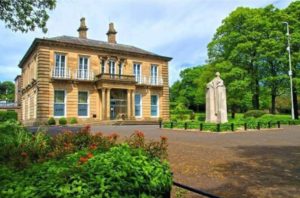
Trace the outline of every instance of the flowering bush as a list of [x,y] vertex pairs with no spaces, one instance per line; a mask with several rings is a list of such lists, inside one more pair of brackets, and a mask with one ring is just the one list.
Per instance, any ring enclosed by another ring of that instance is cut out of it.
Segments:
[[134,149],[125,144],[123,144],[112,148],[106,152],[98,150],[91,152],[84,150],[77,153],[71,154],[60,160],[53,160],[43,163],[34,165],[24,170],[16,172],[5,166],[0,165],[0,187],[1,185],[0,197],[162,197],[166,192],[170,190],[172,183],[172,178],[169,165],[166,161],[162,162],[158,159],[149,157],[145,151],[141,149]]

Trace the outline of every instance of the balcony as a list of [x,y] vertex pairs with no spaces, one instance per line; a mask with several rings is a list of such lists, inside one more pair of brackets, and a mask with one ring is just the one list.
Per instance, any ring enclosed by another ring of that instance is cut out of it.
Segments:
[[51,78],[56,79],[63,80],[67,80],[71,79],[70,70],[66,68],[67,69],[63,68],[56,68],[52,70],[51,74]]
[[132,83],[136,83],[135,78],[135,76],[133,75],[125,75],[115,74],[104,73],[100,74],[96,76],[96,80],[100,80],[101,82],[101,80],[114,81],[123,82]]
[[75,74],[74,76],[76,80],[89,81],[93,81],[95,78],[94,73],[92,71],[86,70],[76,70]]
[[162,77],[157,77],[159,76],[155,77],[153,76],[149,77],[145,76],[141,77],[137,76],[135,78],[138,85],[159,86],[163,86],[163,82]]

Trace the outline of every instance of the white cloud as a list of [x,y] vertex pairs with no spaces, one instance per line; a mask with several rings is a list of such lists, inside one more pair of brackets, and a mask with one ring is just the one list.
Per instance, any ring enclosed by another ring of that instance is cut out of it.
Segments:
[[[130,44],[163,55],[174,57],[170,64],[170,83],[174,82],[178,77],[179,72],[183,68],[204,63],[206,58],[206,46],[211,39],[216,29],[224,18],[232,11],[239,6],[261,7],[273,3],[281,7],[287,6],[291,1],[287,0],[276,1],[268,0],[176,0],[109,0],[89,0],[83,1],[63,0],[58,0],[56,9],[50,13],[50,18],[47,25],[49,30],[45,36],[41,31],[31,32],[27,34],[16,33],[4,28],[4,24],[0,21],[0,37],[2,42],[0,44],[0,65],[5,65],[13,76],[18,75],[17,65],[35,37],[50,37],[62,35],[66,35],[77,36],[77,29],[79,25],[79,20],[82,16],[86,17],[87,25],[89,29],[88,34],[89,38],[101,40],[106,40],[106,34],[109,22],[113,21],[118,32],[117,39],[118,43]],[[7,79],[1,72],[0,80]]]

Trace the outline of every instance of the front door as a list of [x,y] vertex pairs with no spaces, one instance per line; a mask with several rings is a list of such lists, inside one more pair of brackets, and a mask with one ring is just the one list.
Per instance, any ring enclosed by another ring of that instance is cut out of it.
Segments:
[[126,99],[127,94],[126,90],[118,89],[113,89],[115,90],[111,90],[110,107],[110,117],[112,120],[119,119],[125,119],[127,116],[127,97]]

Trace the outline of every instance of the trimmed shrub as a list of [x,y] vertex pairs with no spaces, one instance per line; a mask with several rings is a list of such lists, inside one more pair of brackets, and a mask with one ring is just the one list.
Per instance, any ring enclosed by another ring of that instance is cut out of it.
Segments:
[[248,111],[245,113],[244,112],[244,117],[247,118],[248,117],[252,117],[257,118],[262,116],[267,113],[261,110],[250,110]]
[[47,125],[55,125],[56,123],[55,119],[52,117],[49,118],[47,123],[49,124]]
[[62,125],[66,125],[67,123],[67,119],[63,117],[59,119],[59,124]]
[[77,118],[73,117],[70,119],[70,124],[77,124],[78,123]]
[[0,122],[4,122],[10,120],[17,120],[17,112],[9,110],[7,111],[0,111]]

